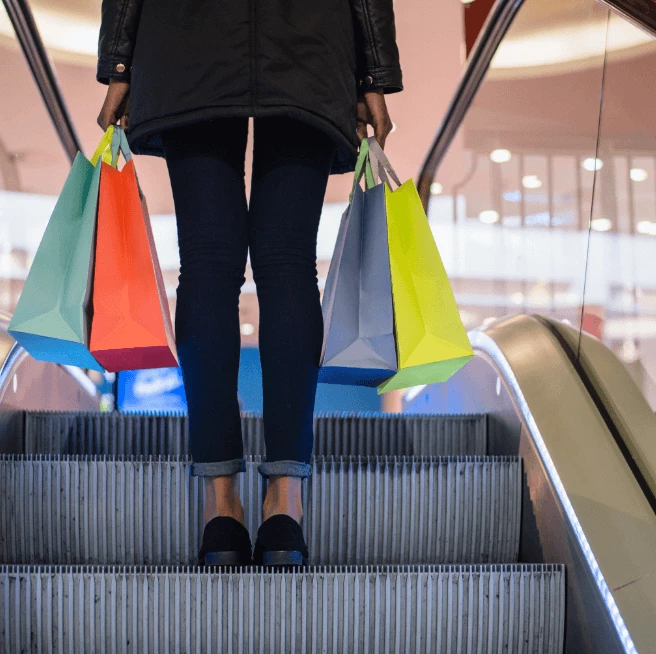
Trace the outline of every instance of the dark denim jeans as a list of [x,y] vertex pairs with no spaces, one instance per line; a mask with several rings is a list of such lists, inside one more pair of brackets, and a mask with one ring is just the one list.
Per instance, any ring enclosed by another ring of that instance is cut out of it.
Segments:
[[259,470],[262,475],[309,476],[313,438],[312,423],[323,328],[316,264],[317,231],[335,146],[333,141],[320,130],[288,117],[254,118],[252,183],[248,205],[245,190],[245,155],[248,132],[248,117],[209,120],[161,132],[175,205],[181,262],[175,317],[176,340],[187,400],[194,475],[210,476],[229,475],[245,469],[237,386],[240,349],[239,299],[249,250],[260,309],[259,342],[263,381],[263,411],[266,457]]

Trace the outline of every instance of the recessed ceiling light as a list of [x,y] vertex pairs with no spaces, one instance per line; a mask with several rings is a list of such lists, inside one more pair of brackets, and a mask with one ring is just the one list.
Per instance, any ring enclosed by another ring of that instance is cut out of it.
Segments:
[[246,336],[249,336],[253,334],[255,330],[253,325],[249,323],[243,323],[241,326],[241,333]]
[[430,193],[433,195],[438,195],[442,193],[443,191],[443,187],[441,183],[437,182],[433,182],[430,186]]
[[499,221],[499,215],[497,211],[493,210],[485,210],[479,213],[479,217],[480,221],[486,224],[493,224]]
[[596,170],[600,170],[603,166],[603,160],[596,158],[586,158],[582,163],[582,167],[586,170],[592,172]]
[[641,234],[650,235],[656,235],[656,222],[645,220],[646,221],[641,221],[637,223],[636,227],[636,231]]
[[602,232],[610,230],[612,226],[612,220],[605,218],[598,218],[592,220],[590,224],[591,228],[596,231],[600,231]]
[[522,178],[522,184],[525,188],[530,189],[536,189],[542,187],[542,182],[537,175],[527,175]]
[[636,182],[640,182],[644,181],[648,178],[648,174],[646,170],[641,168],[632,168],[630,171],[630,179]]
[[493,162],[498,163],[504,163],[509,161],[512,156],[511,152],[507,149],[494,149],[490,154],[490,158]]

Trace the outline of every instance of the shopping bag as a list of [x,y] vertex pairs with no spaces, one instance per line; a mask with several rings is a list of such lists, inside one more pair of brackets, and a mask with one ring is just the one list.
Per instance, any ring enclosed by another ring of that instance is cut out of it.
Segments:
[[[90,348],[92,353],[109,372],[150,368],[174,367],[178,365],[175,343],[162,275],[158,260],[145,198],[139,186],[134,164],[124,131],[120,126],[116,126],[112,143],[112,163],[103,163],[100,180],[93,302],[94,312],[91,328]],[[117,166],[119,151],[123,153],[126,162],[121,171]]]
[[[420,385],[446,381],[472,358],[474,354],[459,313],[456,301],[413,179],[400,184],[386,156],[374,137],[369,137],[370,158],[375,161],[374,168],[379,170],[385,189],[389,251],[398,363],[398,372],[378,386],[378,393]],[[398,186],[393,191],[386,173],[390,174]]]
[[[334,253],[328,273],[322,304],[324,319],[324,336],[319,381],[325,383],[376,386],[396,372],[397,356],[394,335],[390,271],[388,253],[384,186],[375,185],[368,156],[368,142],[363,140],[355,171],[349,206],[343,214]],[[358,182],[364,172],[367,190],[363,191]]]
[[11,336],[35,359],[103,371],[103,367],[89,352],[89,328],[93,310],[91,298],[93,279],[94,247],[100,174],[103,161],[111,161],[111,130],[107,130],[90,161],[79,151],[76,156],[35,255],[8,329]]

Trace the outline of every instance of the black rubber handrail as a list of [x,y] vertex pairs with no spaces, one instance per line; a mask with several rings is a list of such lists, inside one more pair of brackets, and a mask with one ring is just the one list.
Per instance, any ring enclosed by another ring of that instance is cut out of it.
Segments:
[[525,0],[497,0],[482,29],[471,52],[468,63],[451,102],[424,161],[417,180],[417,188],[425,210],[428,210],[428,203],[430,195],[430,186],[434,179],[436,171],[452,142],[480,86],[500,43]]
[[653,0],[600,0],[618,14],[639,27],[647,31],[654,36],[656,36],[656,2]]
[[20,45],[60,140],[71,163],[73,162],[78,151],[82,150],[81,145],[66,105],[48,55],[35,22],[27,0],[2,0],[11,21]]

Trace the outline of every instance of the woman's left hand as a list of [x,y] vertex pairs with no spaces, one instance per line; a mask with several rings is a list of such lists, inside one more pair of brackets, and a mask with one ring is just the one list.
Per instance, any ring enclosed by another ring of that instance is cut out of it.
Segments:
[[364,93],[364,100],[357,103],[356,129],[358,139],[361,141],[368,136],[367,131],[367,125],[373,125],[375,139],[383,150],[384,149],[385,141],[393,126],[386,104],[384,93],[383,89],[375,89]]

